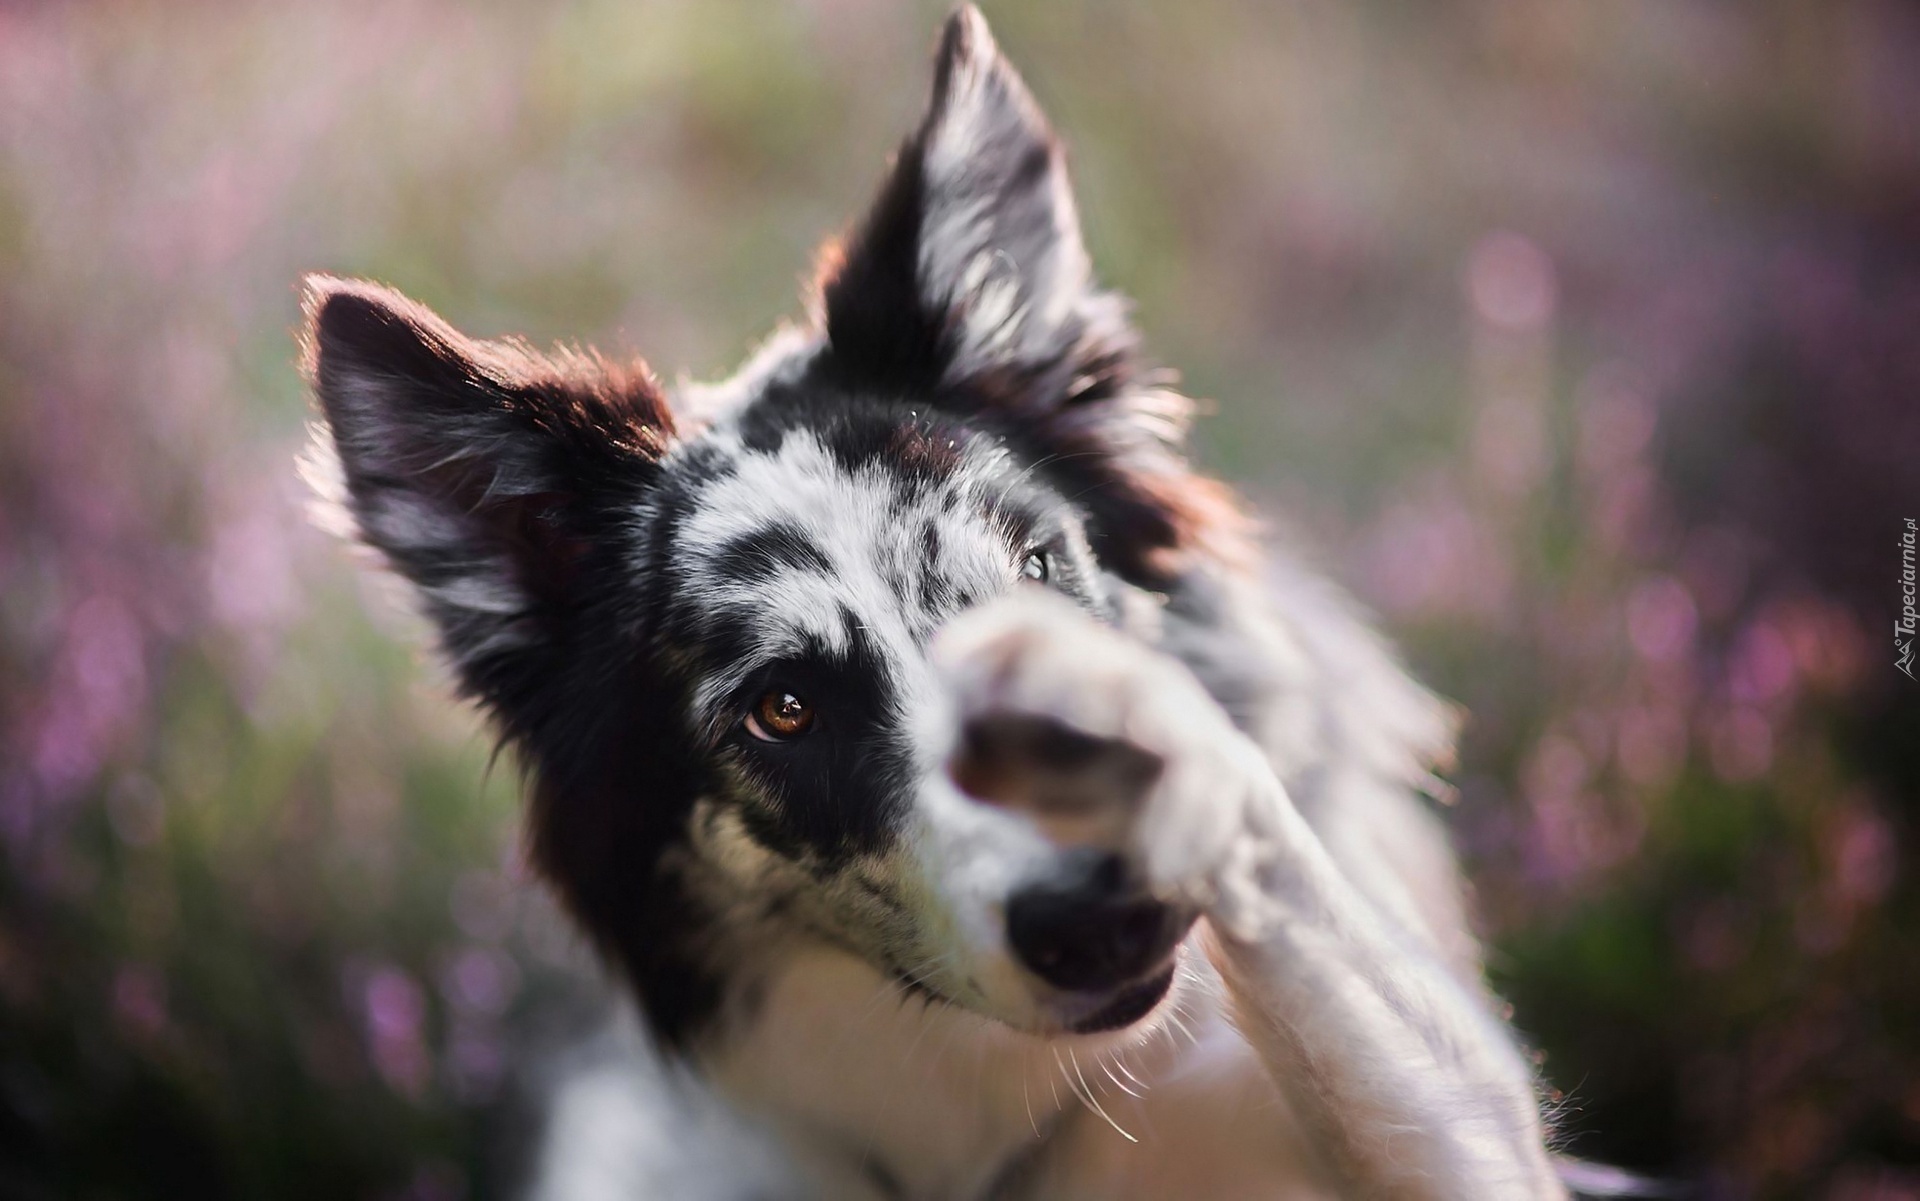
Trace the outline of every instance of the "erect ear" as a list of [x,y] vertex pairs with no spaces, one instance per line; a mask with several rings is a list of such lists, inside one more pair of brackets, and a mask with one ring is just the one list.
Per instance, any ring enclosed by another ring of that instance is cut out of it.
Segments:
[[558,618],[576,601],[576,577],[621,500],[645,487],[673,430],[662,394],[642,365],[616,366],[575,350],[541,354],[518,342],[471,340],[399,293],[368,283],[311,276],[306,283],[305,369],[325,418],[310,459],[314,484],[364,542],[376,548],[416,587],[466,688],[486,701],[506,705],[533,650],[551,640]]
[[1201,557],[1237,563],[1248,560],[1247,524],[1224,487],[1191,471],[1179,449],[1192,404],[1141,369],[1122,300],[1094,284],[1059,143],[1025,86],[1000,53],[978,11],[965,5],[948,20],[939,48],[931,99],[921,126],[904,144],[874,205],[849,242],[824,256],[818,286],[828,347],[820,367],[848,384],[926,395],[930,402],[988,417],[1088,512],[1095,548],[1109,565],[1133,582],[1160,588]]
[[819,287],[833,364],[855,380],[885,386],[922,389],[1018,379],[1026,402],[1060,404],[1123,366],[1133,342],[1120,300],[1093,285],[1060,145],[1027,88],[998,50],[979,11],[966,5],[948,19],[937,55],[931,99],[922,124],[904,145],[867,219],[846,246],[828,251]]

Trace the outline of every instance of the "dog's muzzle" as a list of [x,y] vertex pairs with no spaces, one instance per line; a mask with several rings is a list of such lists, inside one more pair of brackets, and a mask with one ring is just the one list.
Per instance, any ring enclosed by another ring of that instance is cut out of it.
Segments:
[[1088,847],[1062,852],[1055,873],[1012,894],[1007,905],[1007,941],[1020,964],[1050,986],[1099,1004],[1072,1024],[1080,1032],[1116,1028],[1142,1017],[1164,996],[1171,982],[1173,953],[1196,919],[1191,910],[1159,900],[1133,881],[1121,857]]

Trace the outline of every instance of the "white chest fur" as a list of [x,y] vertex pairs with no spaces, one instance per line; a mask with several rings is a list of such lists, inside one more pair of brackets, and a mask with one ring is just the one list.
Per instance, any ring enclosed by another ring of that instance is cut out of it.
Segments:
[[1218,988],[1196,945],[1188,946],[1178,988],[1168,1009],[1142,1027],[1108,1036],[1043,1041],[902,989],[857,959],[825,946],[796,951],[767,982],[748,1020],[706,1062],[720,1092],[782,1133],[791,1156],[815,1178],[821,1196],[969,1201],[990,1196],[1065,1198],[1285,1197],[1321,1195],[1308,1182],[1306,1149],[1290,1137],[1284,1103],[1217,1005]]

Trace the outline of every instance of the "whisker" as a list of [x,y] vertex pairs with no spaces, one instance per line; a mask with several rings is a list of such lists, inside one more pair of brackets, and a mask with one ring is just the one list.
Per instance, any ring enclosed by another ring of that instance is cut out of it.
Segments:
[[1100,1106],[1085,1078],[1077,1059],[1077,1055],[1070,1046],[1069,1054],[1072,1059],[1075,1071],[1085,1092],[1085,1099],[1093,1111],[1130,1142],[1138,1143],[1138,1139],[1125,1129]]
[[1140,1079],[1125,1062],[1124,1050],[1116,1050],[1114,1057],[1114,1062],[1117,1067],[1144,1092],[1151,1087],[1148,1083]]
[[1067,1074],[1065,1062],[1060,1056],[1058,1046],[1050,1048],[1055,1059],[1061,1081],[1066,1084],[1071,1095],[1084,1106],[1088,1105],[1086,1099],[1075,1086],[1073,1081]]
[[934,1055],[933,1065],[937,1065],[943,1056],[951,1051],[955,1040],[960,1034],[963,1023],[955,1018],[955,1014],[965,1014],[965,1010],[957,1010],[952,1002],[942,997],[942,1017],[947,1027],[946,1035],[941,1045]]
[[1196,1046],[1200,1043],[1197,1035],[1186,1022],[1175,1007],[1168,1010],[1167,1016],[1169,1023],[1178,1028],[1180,1032],[1186,1036],[1191,1044]]
[[1034,1116],[1031,1101],[1029,1088],[1028,1049],[1023,1047],[1022,1052],[1021,1077],[1023,1100],[1028,1118],[1036,1140],[1041,1137],[1037,1122]]
[[[933,1023],[929,1021],[922,1021],[918,1032],[910,1045],[906,1054],[903,1058],[903,1064],[911,1064],[918,1047]],[[928,992],[923,994],[923,1016],[934,999],[933,994]],[[946,1005],[944,998],[938,998]]]
[[1113,1070],[1104,1062],[1104,1056],[1096,1056],[1097,1065],[1117,1087],[1129,1095],[1137,1098],[1143,1095],[1131,1088],[1114,1075]]

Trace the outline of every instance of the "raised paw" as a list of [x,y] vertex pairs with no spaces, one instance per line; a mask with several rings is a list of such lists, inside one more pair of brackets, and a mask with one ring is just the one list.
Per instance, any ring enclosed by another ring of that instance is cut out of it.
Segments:
[[1259,812],[1260,779],[1272,780],[1257,751],[1181,662],[1098,622],[1064,599],[1038,592],[1011,597],[962,616],[940,634],[933,657],[953,695],[957,731],[947,769],[961,790],[987,803],[1021,810],[1057,843],[1117,852],[1158,894],[1209,906],[1220,896],[1223,873],[1261,857],[1256,844],[1270,837],[1271,825]]

